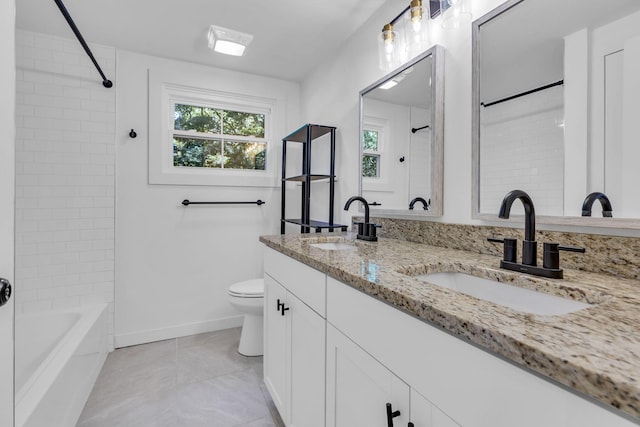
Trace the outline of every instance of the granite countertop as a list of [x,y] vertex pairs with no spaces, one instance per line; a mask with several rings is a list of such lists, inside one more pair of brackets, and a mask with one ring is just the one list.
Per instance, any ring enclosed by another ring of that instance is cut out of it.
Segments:
[[[514,362],[605,404],[620,409],[640,424],[640,281],[565,269],[563,280],[547,279],[499,269],[499,257],[391,239],[380,238],[378,242],[357,241],[353,233],[336,233],[332,236],[307,234],[263,236],[259,240],[270,247],[327,274],[336,279],[414,315],[463,339]],[[520,312],[416,279],[411,276],[440,271],[458,271],[593,304],[591,307],[560,316],[545,316]],[[353,245],[355,249],[329,250],[315,248],[312,244],[323,242],[345,242]]]

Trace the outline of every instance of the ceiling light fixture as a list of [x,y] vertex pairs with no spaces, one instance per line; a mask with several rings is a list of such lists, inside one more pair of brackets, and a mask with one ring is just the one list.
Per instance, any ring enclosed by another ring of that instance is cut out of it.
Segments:
[[250,44],[253,39],[252,35],[214,25],[211,25],[208,34],[208,47],[217,52],[228,55],[237,56],[243,56],[246,47]]

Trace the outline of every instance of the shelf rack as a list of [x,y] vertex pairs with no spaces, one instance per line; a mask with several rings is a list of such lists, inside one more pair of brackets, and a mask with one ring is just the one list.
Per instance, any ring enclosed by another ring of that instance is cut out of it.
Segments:
[[[299,224],[302,233],[308,233],[313,229],[317,234],[326,228],[330,232],[336,229],[347,231],[347,225],[334,224],[334,215],[333,211],[335,192],[335,135],[336,127],[312,124],[306,124],[282,139],[282,181],[281,204],[281,234],[285,233],[285,223]],[[319,221],[310,219],[311,193],[311,182],[320,180],[328,180],[329,186],[329,204],[328,221]],[[311,174],[311,147],[313,141],[330,133],[330,169],[329,174]],[[296,219],[285,219],[286,195],[286,183],[291,181],[300,182],[302,190],[301,205],[301,217]],[[302,175],[286,177],[287,153],[287,145],[290,142],[302,144]]]

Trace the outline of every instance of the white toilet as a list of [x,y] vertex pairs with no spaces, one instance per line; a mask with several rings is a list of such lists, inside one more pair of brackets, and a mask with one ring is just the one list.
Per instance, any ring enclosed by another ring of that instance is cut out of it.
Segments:
[[240,342],[238,350],[239,353],[246,356],[259,356],[263,355],[263,312],[264,290],[264,278],[259,278],[236,283],[230,286],[228,293],[231,304],[244,313],[244,318]]

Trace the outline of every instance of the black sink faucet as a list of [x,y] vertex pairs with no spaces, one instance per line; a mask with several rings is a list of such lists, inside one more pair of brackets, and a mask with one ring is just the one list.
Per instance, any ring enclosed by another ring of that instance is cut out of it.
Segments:
[[559,251],[567,251],[584,253],[586,249],[582,248],[563,246],[557,243],[544,243],[543,262],[543,267],[537,267],[537,243],[535,239],[535,210],[532,200],[528,194],[521,190],[512,190],[504,198],[499,211],[499,218],[508,219],[513,202],[519,198],[523,204],[525,211],[525,239],[522,246],[522,264],[517,263],[517,250],[516,246],[517,240],[513,238],[488,238],[488,241],[493,242],[503,243],[503,258],[500,263],[500,267],[509,270],[551,278],[558,279],[563,279],[563,272],[559,264]]
[[432,200],[427,201],[423,198],[421,197],[417,197],[410,201],[409,208],[411,210],[413,210],[415,205],[417,202],[421,202],[423,205],[423,210],[429,210],[430,202]]
[[522,259],[522,264],[533,266],[537,266],[537,243],[535,240],[535,210],[532,200],[528,194],[521,190],[513,190],[506,195],[503,200],[499,212],[499,218],[508,219],[513,202],[517,199],[520,199],[524,206],[525,212],[525,238],[522,246],[523,250]]
[[599,199],[602,206],[602,213],[603,217],[612,217],[612,207],[611,203],[609,199],[604,193],[600,192],[593,192],[586,196],[582,206],[582,216],[591,216],[593,203]]
[[369,241],[377,241],[376,228],[380,226],[370,223],[369,218],[370,213],[369,208],[369,203],[363,197],[359,196],[353,196],[348,199],[343,210],[347,211],[352,203],[355,201],[359,201],[363,204],[365,212],[364,218],[364,222],[360,222],[356,223],[358,226],[358,230],[357,239]]

